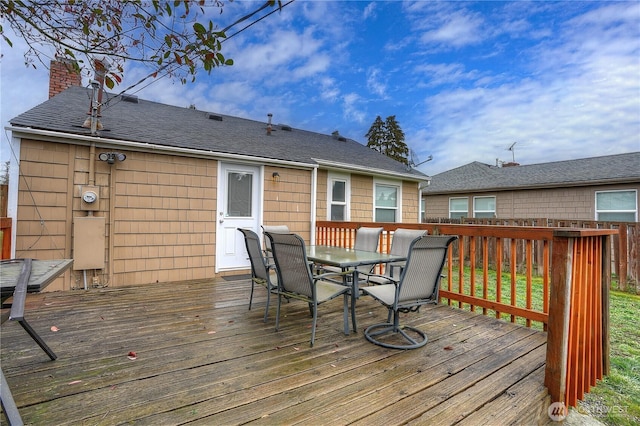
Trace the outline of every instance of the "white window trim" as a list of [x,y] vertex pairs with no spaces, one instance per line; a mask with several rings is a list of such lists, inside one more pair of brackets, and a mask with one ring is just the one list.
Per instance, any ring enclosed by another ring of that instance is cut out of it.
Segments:
[[497,217],[497,200],[496,196],[492,196],[491,195],[487,196],[474,196],[473,199],[473,218],[477,218],[476,214],[479,213],[486,213],[491,212],[488,210],[477,210],[476,207],[476,200],[479,198],[493,198],[495,207],[493,211],[491,211],[493,213],[493,217]]
[[376,191],[376,186],[378,185],[393,186],[397,188],[397,195],[396,218],[396,223],[402,223],[402,202],[403,198],[402,193],[402,181],[397,180],[381,179],[374,179],[373,184],[372,192],[373,196],[373,204],[372,217],[375,222],[376,215],[376,201],[375,197]]
[[[451,202],[453,200],[464,200],[466,205],[465,216],[466,218],[469,214],[468,203],[469,200],[468,197],[449,197],[448,204],[448,209],[449,219],[453,218],[452,217]],[[460,210],[456,210],[455,212],[461,212]]]
[[[595,191],[594,198],[594,220],[599,221],[598,217],[600,212],[609,213],[634,213],[634,221],[638,222],[638,194],[636,189],[630,189],[611,190]],[[597,203],[598,193],[613,193],[615,192],[631,192],[635,193],[634,202],[635,200],[635,210],[599,210]]]
[[331,221],[331,208],[333,204],[333,199],[332,194],[334,181],[345,181],[345,221],[351,221],[351,176],[348,174],[329,172],[327,176],[327,197],[326,220]]

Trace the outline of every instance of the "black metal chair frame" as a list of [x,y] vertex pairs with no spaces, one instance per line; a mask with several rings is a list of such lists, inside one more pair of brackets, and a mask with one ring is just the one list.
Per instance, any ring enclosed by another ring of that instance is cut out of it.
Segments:
[[276,319],[276,331],[279,331],[279,323],[282,297],[301,300],[308,303],[313,319],[310,346],[314,345],[317,321],[318,305],[343,295],[343,312],[344,334],[349,336],[348,311],[348,295],[350,291],[350,287],[335,283],[330,281],[331,278],[341,276],[341,273],[330,273],[314,275],[306,254],[304,241],[299,235],[264,232],[270,241],[278,277],[278,301]]
[[[398,228],[394,233],[389,254],[399,255],[403,256],[407,254],[411,243],[416,237],[427,235],[427,230],[421,230]],[[384,274],[366,274],[366,283],[370,285],[388,284],[395,280],[397,281],[404,266],[406,261],[401,262],[387,263],[385,265]]]
[[[409,251],[406,263],[398,280],[385,276],[392,283],[375,286],[363,287],[363,292],[373,297],[385,306],[388,310],[387,322],[372,325],[367,327],[364,334],[367,340],[379,346],[396,349],[414,349],[424,346],[428,340],[426,333],[414,327],[400,324],[400,313],[413,312],[418,311],[421,305],[438,303],[441,274],[447,258],[448,249],[451,243],[456,240],[456,236],[425,236],[414,238],[409,247]],[[398,344],[380,340],[389,335],[400,337]],[[416,337],[409,335],[408,330]]]
[[[249,305],[249,310],[251,310],[255,284],[263,285],[267,291],[267,298],[263,322],[267,322],[271,294],[277,294],[277,284],[272,281],[272,270],[276,267],[269,265],[260,244],[260,238],[254,231],[247,229],[237,228],[244,236],[246,249],[249,256],[251,267],[251,289]],[[273,273],[275,275],[275,270]]]

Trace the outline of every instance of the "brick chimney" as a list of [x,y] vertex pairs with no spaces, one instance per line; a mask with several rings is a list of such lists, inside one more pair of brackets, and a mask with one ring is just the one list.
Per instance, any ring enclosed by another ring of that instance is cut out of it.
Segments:
[[63,91],[71,86],[81,86],[81,78],[80,74],[74,71],[72,63],[68,61],[54,60],[53,59],[50,64],[49,98],[50,98]]

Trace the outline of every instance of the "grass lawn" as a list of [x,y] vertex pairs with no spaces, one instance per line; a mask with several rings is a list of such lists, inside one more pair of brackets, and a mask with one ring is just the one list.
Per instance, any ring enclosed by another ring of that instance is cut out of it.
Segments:
[[[610,374],[595,386],[578,405],[577,410],[594,418],[608,425],[640,425],[640,296],[616,291],[610,291]],[[542,279],[535,276],[528,285],[525,276],[518,275],[515,279],[515,292],[513,296],[516,306],[523,307],[527,306],[526,293],[527,285],[531,286],[530,308],[536,310],[542,310]],[[479,297],[483,297],[483,291],[487,299],[495,301],[498,293],[495,285],[497,276],[496,271],[489,271],[488,288],[484,290],[482,284],[482,270],[477,270],[476,274],[474,294]],[[512,299],[512,288],[511,277],[507,272],[502,275],[501,300],[508,304]],[[470,269],[465,268],[464,273],[463,294],[469,294]],[[458,270],[452,273],[454,291],[458,291]],[[531,326],[535,329],[542,329],[542,324],[533,322]],[[502,314],[501,319],[510,322],[510,316]],[[487,310],[485,314],[495,317],[495,311]],[[515,323],[526,324],[523,319],[517,318]],[[446,280],[443,280],[442,288],[446,289]],[[475,312],[482,313],[482,308],[476,308]],[[463,309],[469,309],[469,305],[463,304]],[[457,302],[452,304],[457,307]]]
[[640,425],[640,296],[619,292],[612,291],[610,299],[610,357],[611,371],[579,404],[578,411],[589,415],[608,425]]

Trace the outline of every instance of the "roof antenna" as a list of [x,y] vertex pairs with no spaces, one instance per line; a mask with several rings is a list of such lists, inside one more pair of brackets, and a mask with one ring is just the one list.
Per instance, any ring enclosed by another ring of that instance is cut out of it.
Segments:
[[515,145],[517,144],[517,140],[516,142],[514,142],[506,149],[512,152],[512,162],[515,163]]

